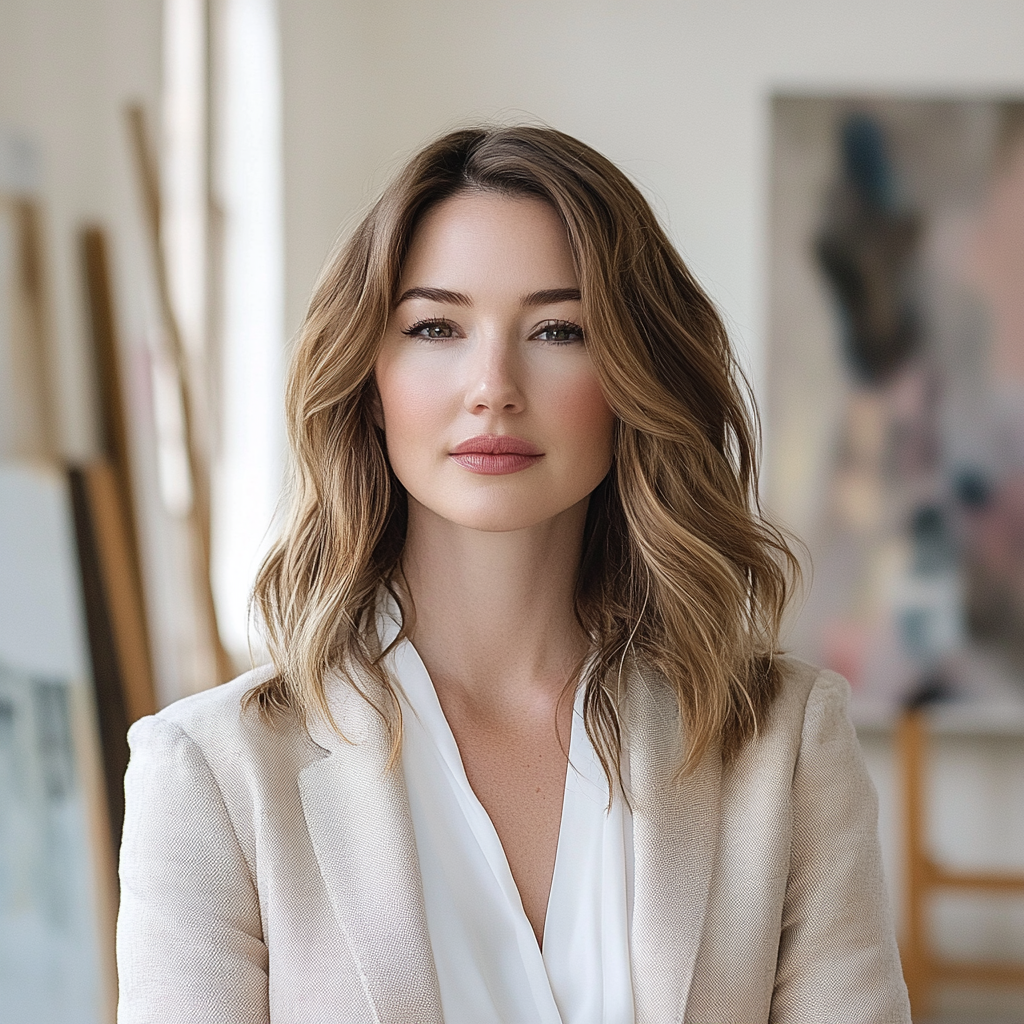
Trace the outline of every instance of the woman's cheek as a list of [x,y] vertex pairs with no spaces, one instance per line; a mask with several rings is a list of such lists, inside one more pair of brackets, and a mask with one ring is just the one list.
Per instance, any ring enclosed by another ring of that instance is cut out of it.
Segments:
[[579,439],[582,454],[596,457],[599,453],[609,466],[611,459],[615,417],[605,398],[596,376],[591,372],[577,374],[563,383],[559,403],[561,425],[568,436]]
[[438,419],[446,402],[446,380],[450,388],[450,375],[438,360],[417,359],[408,357],[391,359],[378,368],[378,389],[380,394],[386,433],[407,434],[423,437],[433,422]]

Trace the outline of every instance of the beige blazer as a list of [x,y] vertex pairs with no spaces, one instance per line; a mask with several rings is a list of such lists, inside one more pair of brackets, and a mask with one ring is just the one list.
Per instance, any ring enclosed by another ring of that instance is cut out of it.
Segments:
[[[408,799],[400,768],[386,773],[387,740],[377,715],[341,681],[330,684],[330,702],[350,744],[320,724],[306,733],[293,722],[271,728],[240,707],[240,698],[262,676],[254,674],[180,702],[131,729],[118,929],[119,1024],[268,1024],[441,1024],[442,1015],[426,922]],[[788,661],[784,690],[760,735],[724,771],[720,756],[711,756],[679,786],[670,781],[678,746],[675,703],[664,685],[636,678],[629,687],[627,726],[634,818],[635,870],[632,958],[637,1024],[910,1023],[876,837],[876,799],[846,712],[848,685],[838,676]]]

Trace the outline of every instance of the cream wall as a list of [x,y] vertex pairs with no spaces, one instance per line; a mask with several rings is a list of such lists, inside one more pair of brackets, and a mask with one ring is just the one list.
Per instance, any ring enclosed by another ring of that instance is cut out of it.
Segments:
[[40,183],[53,329],[53,364],[59,420],[59,443],[64,455],[76,459],[95,455],[97,436],[91,368],[86,355],[86,322],[77,245],[77,231],[85,221],[102,223],[111,230],[118,300],[125,340],[131,345],[144,333],[147,320],[140,295],[145,294],[145,277],[140,277],[143,254],[121,111],[123,104],[134,97],[154,111],[159,108],[161,0],[0,0],[0,130],[25,135],[36,144],[40,157]]
[[1024,94],[1024,5],[1017,0],[710,0],[699,2],[644,0],[521,0],[514,2],[391,0],[357,3],[340,0],[282,0],[287,325],[292,332],[298,325],[318,268],[340,226],[348,224],[390,167],[425,139],[449,126],[480,118],[539,118],[591,143],[630,172],[651,196],[680,248],[722,307],[756,377],[760,376],[764,305],[768,96],[775,90]]

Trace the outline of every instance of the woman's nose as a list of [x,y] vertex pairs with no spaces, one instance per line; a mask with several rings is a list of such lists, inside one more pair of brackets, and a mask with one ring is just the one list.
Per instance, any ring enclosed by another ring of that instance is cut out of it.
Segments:
[[503,338],[484,338],[474,346],[473,359],[469,374],[465,400],[466,408],[471,412],[481,412],[485,411],[511,413],[521,412],[525,407],[525,399],[520,380],[520,371],[514,345]]

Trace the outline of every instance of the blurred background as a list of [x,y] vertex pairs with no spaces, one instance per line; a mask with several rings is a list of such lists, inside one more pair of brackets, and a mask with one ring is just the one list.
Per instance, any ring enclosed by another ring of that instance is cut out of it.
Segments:
[[854,686],[854,716],[879,792],[883,849],[918,1021],[1024,1021],[1024,50],[1024,6],[1014,0],[762,0],[430,2],[299,0],[0,0],[0,1005],[12,1023],[113,1021],[112,938],[127,726],[141,715],[250,667],[247,592],[271,531],[285,467],[281,396],[286,354],[324,258],[409,153],[442,130],[480,120],[541,120],[586,140],[631,174],[724,314],[761,406],[765,436],[763,495],[770,509],[807,543],[809,585],[786,642],[799,655],[842,671]]

